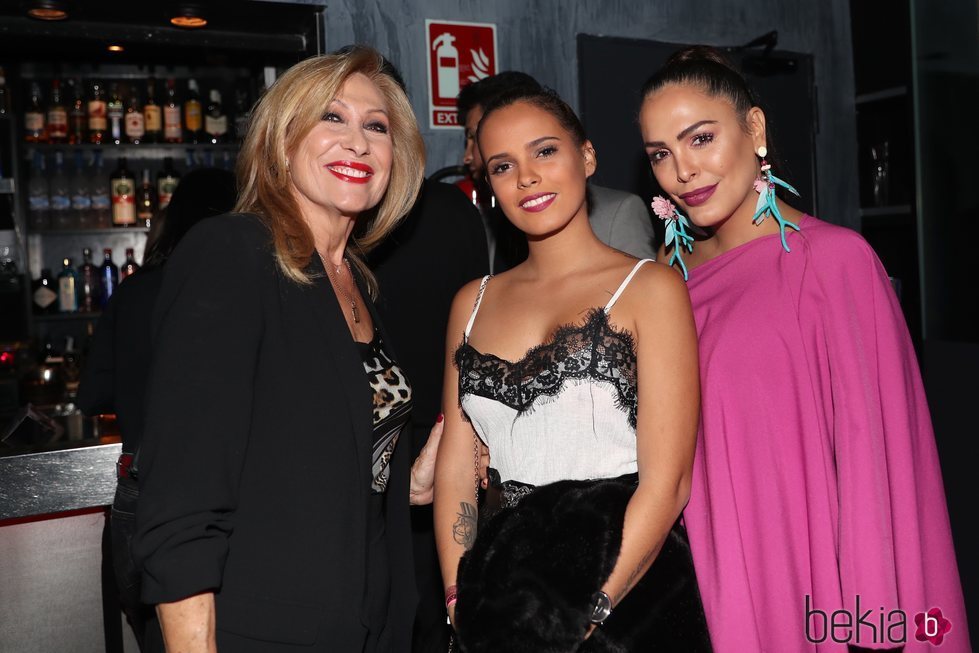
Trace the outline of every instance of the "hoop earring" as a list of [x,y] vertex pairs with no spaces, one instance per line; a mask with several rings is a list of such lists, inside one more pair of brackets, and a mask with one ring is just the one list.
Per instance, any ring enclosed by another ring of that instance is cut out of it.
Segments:
[[786,253],[791,251],[786,240],[786,228],[790,228],[796,231],[800,230],[799,226],[783,217],[777,205],[775,190],[777,184],[796,196],[800,196],[799,192],[786,182],[772,174],[770,165],[765,158],[767,154],[767,149],[764,145],[756,149],[756,153],[761,159],[760,171],[761,177],[753,182],[754,190],[759,193],[756,210],[752,220],[755,225],[760,225],[770,214],[778,224],[781,242]]
[[679,212],[675,205],[669,200],[662,196],[657,196],[651,201],[651,206],[654,213],[666,223],[664,246],[666,250],[673,246],[673,252],[669,261],[670,268],[677,262],[680,266],[684,279],[688,281],[688,272],[682,257],[682,250],[686,249],[688,253],[692,253],[694,239],[687,230],[696,231],[685,216]]

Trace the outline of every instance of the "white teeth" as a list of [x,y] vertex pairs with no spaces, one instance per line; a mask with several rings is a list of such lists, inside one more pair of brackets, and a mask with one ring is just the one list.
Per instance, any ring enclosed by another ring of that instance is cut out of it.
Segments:
[[344,166],[328,166],[329,170],[351,177],[360,178],[367,178],[371,173]]
[[547,194],[534,199],[523,203],[522,206],[526,208],[530,208],[538,206],[546,202],[551,200],[556,195],[552,193],[551,194]]

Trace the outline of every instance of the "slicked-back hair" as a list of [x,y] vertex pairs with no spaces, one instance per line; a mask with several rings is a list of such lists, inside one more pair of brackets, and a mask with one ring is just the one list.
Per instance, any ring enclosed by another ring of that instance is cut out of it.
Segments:
[[570,134],[575,145],[580,146],[584,144],[587,139],[584,127],[572,108],[553,90],[545,87],[539,87],[535,89],[515,89],[497,96],[485,109],[476,134],[477,145],[487,117],[504,108],[520,103],[524,103],[540,109],[552,115],[566,131]]
[[504,71],[497,74],[466,86],[460,91],[457,100],[457,107],[459,123],[464,126],[468,114],[474,107],[479,106],[484,109],[494,102],[497,97],[507,93],[536,91],[542,88],[541,84],[529,74],[518,71]]

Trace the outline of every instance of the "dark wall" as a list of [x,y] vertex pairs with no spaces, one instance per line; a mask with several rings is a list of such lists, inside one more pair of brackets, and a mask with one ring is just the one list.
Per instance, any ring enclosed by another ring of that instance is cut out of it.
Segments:
[[[858,226],[854,102],[849,10],[848,1],[802,2],[795,0],[702,0],[698,2],[654,2],[643,0],[391,0],[309,0],[313,4],[328,4],[324,15],[327,49],[353,42],[371,43],[399,65],[411,92],[416,114],[425,116],[427,84],[424,27],[425,18],[496,23],[500,68],[524,70],[553,87],[576,108],[579,95],[576,37],[579,33],[655,40],[667,42],[725,45],[745,43],[770,30],[779,30],[779,48],[813,55],[819,126],[816,141],[818,204],[822,218],[851,226]],[[462,132],[453,130],[428,130],[427,123],[422,125],[428,152],[428,173],[461,160]],[[649,68],[643,61],[627,61],[621,65]],[[621,153],[602,153],[604,157],[625,155]]]

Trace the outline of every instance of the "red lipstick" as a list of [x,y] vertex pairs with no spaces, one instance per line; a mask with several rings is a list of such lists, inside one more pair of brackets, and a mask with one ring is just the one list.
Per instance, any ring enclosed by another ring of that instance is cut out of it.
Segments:
[[324,167],[332,174],[343,181],[358,184],[366,184],[374,174],[373,168],[366,164],[358,162],[343,160],[328,163]]
[[526,197],[519,201],[519,206],[524,210],[530,212],[541,212],[550,206],[556,198],[557,193],[537,193]]
[[679,196],[689,207],[698,206],[704,204],[713,194],[716,188],[717,184],[712,185],[699,188]]

